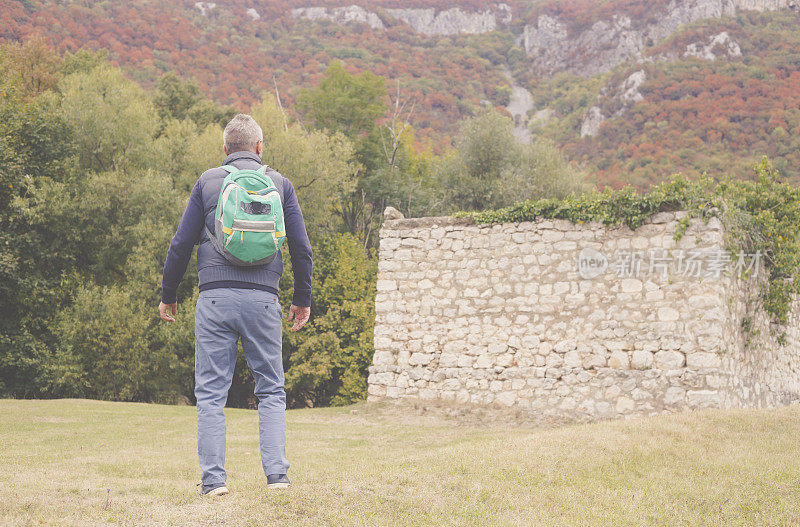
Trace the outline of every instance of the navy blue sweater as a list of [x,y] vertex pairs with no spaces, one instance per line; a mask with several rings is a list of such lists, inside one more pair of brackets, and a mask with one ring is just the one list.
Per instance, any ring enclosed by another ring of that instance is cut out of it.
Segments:
[[[204,224],[207,218],[213,218],[211,206],[215,208],[217,196],[203,196],[201,180],[193,188],[187,205],[176,233],[172,239],[164,266],[162,282],[162,302],[169,304],[176,302],[178,286],[186,270],[194,248],[205,237]],[[300,307],[310,306],[313,257],[302,214],[293,186],[288,179],[283,178],[284,201],[283,205],[287,243],[289,248],[294,278],[293,304]],[[207,282],[200,281],[199,287],[200,291],[217,288],[242,288],[266,290],[278,294],[277,288],[269,285],[245,281],[226,280]],[[229,155],[222,164],[249,165],[261,164],[261,158],[253,152],[236,152]],[[200,257],[198,253],[198,266],[201,267]],[[213,231],[213,224],[208,227]]]

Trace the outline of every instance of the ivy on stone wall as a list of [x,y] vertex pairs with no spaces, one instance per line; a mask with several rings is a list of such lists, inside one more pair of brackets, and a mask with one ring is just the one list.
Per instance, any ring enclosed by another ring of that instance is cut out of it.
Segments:
[[772,316],[773,322],[783,325],[787,323],[793,294],[800,293],[800,188],[781,181],[779,174],[766,157],[754,168],[754,178],[746,181],[723,180],[718,181],[706,176],[693,181],[679,174],[641,194],[629,186],[617,190],[611,189],[570,196],[562,200],[546,199],[535,201],[524,201],[503,209],[473,213],[466,212],[458,213],[458,217],[470,217],[478,224],[531,221],[538,219],[566,219],[575,223],[600,222],[607,226],[626,225],[633,229],[640,227],[651,214],[669,211],[684,211],[688,213],[676,230],[675,238],[680,239],[692,218],[708,219],[714,215],[722,220],[727,230],[726,248],[733,254],[759,252],[763,255],[769,277],[761,297],[763,309]]

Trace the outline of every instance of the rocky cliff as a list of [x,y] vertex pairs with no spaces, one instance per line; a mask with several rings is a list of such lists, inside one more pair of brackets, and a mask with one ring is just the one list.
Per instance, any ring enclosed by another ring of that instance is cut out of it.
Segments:
[[375,29],[384,29],[385,27],[382,21],[378,15],[368,11],[362,7],[355,5],[334,8],[316,7],[307,7],[294,9],[290,12],[292,17],[315,21],[320,20],[327,20],[337,24],[358,23],[366,24]]
[[[511,8],[506,4],[501,3],[493,5],[482,11],[470,12],[457,7],[439,11],[432,8],[405,8],[385,9],[384,12],[390,17],[408,25],[417,32],[426,35],[480,34],[490,32],[510,23],[512,17]],[[313,20],[328,20],[338,24],[353,23],[364,23],[375,29],[384,30],[386,25],[379,15],[356,4],[344,7],[329,8],[321,7],[306,7],[291,10],[291,17]]]
[[[525,25],[520,39],[530,60],[533,71],[540,75],[552,75],[563,71],[583,76],[590,76],[609,71],[621,63],[640,54],[645,48],[666,38],[682,26],[700,20],[735,15],[738,10],[775,10],[785,8],[797,8],[800,0],[673,0],[652,17],[650,22],[635,19],[622,9],[608,19],[595,21],[589,28],[575,33],[567,20],[547,14],[540,15],[533,24]],[[365,24],[376,30],[384,30],[387,26],[397,22],[406,24],[419,33],[427,36],[487,33],[509,25],[512,20],[512,8],[504,3],[490,4],[483,11],[470,11],[457,7],[441,10],[430,8],[388,8],[379,14],[359,5],[336,7],[305,7],[293,9],[290,14],[294,18],[312,20],[325,20],[340,24],[356,23]]]
[[505,4],[497,4],[491,8],[481,12],[466,12],[457,7],[437,12],[433,8],[425,9],[387,9],[388,14],[406,23],[418,32],[427,35],[477,34],[493,31],[500,25],[508,24],[511,20],[511,11],[509,6]]
[[653,24],[634,21],[623,12],[615,14],[609,20],[598,20],[591,27],[576,34],[571,34],[569,22],[549,15],[540,15],[535,24],[526,25],[523,34],[524,47],[535,72],[541,75],[550,75],[560,72],[567,72],[583,76],[590,76],[609,71],[621,63],[640,54],[646,47],[664,39],[684,25],[700,20],[734,15],[738,9],[773,10],[789,7],[796,8],[795,0],[672,0],[654,20]]
[[[621,116],[632,105],[644,99],[640,89],[645,83],[647,76],[645,70],[638,70],[633,73],[621,84],[603,87],[597,99],[597,104],[589,108],[582,123],[580,137],[595,136],[599,133],[601,126],[607,118]],[[726,31],[710,36],[707,41],[688,44],[682,54],[668,54],[651,57],[663,61],[672,61],[689,57],[704,60],[714,61],[720,58],[736,58],[742,55],[740,46]],[[604,112],[600,105],[610,107],[611,111]]]

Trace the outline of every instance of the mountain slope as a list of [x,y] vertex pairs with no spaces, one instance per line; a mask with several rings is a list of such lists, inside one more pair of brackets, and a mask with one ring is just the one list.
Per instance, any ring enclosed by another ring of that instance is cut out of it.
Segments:
[[363,1],[359,4],[331,0],[233,1],[209,2],[150,0],[94,2],[0,1],[0,40],[18,40],[41,33],[59,50],[104,49],[139,82],[150,85],[168,70],[196,79],[213,99],[245,109],[265,92],[278,90],[285,105],[291,107],[300,89],[317,83],[330,60],[341,59],[351,71],[370,70],[400,84],[403,98],[417,101],[412,120],[419,140],[440,152],[449,148],[458,120],[484,106],[507,107],[518,123],[517,137],[551,137],[574,159],[591,169],[600,184],[617,186],[630,182],[644,188],[676,172],[748,175],[751,163],[765,153],[791,178],[800,180],[797,150],[800,54],[800,28],[796,0],[541,0],[488,3],[472,0]]
[[542,96],[537,99],[538,109],[549,108],[556,118],[539,128],[540,132],[555,138],[572,158],[586,163],[594,169],[599,181],[617,186],[629,182],[642,187],[676,172],[695,174],[706,171],[715,176],[730,174],[740,176],[749,175],[751,166],[763,155],[769,155],[781,171],[794,180],[800,180],[799,132],[800,125],[800,32],[797,28],[798,17],[794,12],[759,13],[750,11],[722,19],[702,21],[678,31],[659,45],[644,49],[641,58],[626,61],[600,77],[584,78],[560,76],[546,81],[538,90],[544,95],[554,83],[570,84],[569,93],[549,98]]
[[378,31],[359,23],[340,25],[328,22],[316,22],[292,17],[291,10],[300,2],[217,2],[173,2],[146,0],[127,2],[28,2],[24,3],[0,0],[0,39],[16,41],[33,34],[42,34],[61,51],[73,52],[82,47],[109,50],[111,60],[125,67],[136,80],[149,85],[171,69],[186,77],[193,77],[216,100],[246,108],[263,93],[278,88],[285,103],[290,106],[299,88],[316,84],[330,61],[339,57],[354,71],[368,69],[387,78],[400,80],[404,96],[418,101],[414,122],[433,143],[450,144],[447,135],[453,131],[455,122],[487,100],[500,105],[511,89],[500,66],[512,44],[510,34],[492,33],[476,43],[471,35],[456,35],[439,40],[420,36],[407,23],[396,23]]

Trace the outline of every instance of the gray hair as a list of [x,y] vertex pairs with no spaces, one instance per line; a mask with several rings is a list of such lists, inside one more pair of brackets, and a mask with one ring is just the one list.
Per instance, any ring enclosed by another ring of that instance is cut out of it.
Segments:
[[251,116],[246,114],[237,114],[233,118],[226,126],[223,133],[223,139],[224,145],[228,153],[239,151],[251,151],[255,152],[256,146],[259,141],[263,141],[263,133],[261,128]]

